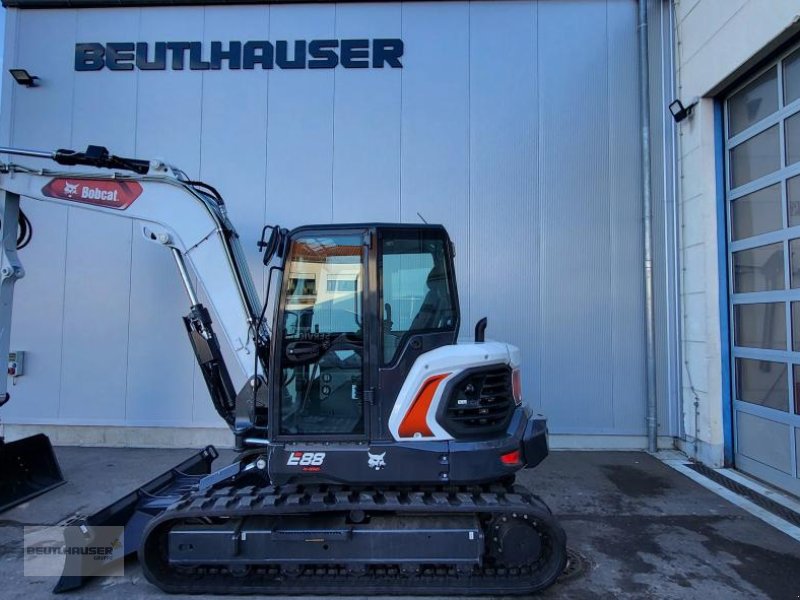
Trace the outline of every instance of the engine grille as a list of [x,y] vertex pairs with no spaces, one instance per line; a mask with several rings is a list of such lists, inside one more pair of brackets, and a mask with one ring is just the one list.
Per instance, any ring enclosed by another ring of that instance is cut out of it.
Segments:
[[512,370],[505,365],[497,367],[472,371],[452,383],[442,419],[442,426],[456,438],[472,438],[489,436],[505,430],[515,407],[512,389]]

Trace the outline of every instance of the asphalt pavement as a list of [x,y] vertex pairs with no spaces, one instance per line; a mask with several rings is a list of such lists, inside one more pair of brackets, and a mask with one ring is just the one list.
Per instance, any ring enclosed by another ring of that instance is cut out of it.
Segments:
[[[520,474],[519,481],[541,495],[564,524],[575,560],[574,566],[560,582],[539,596],[543,599],[583,600],[612,598],[719,599],[800,599],[800,543],[711,492],[644,452],[554,452],[542,465]],[[0,515],[0,596],[5,600],[25,600],[50,597],[55,578],[23,576],[22,529],[24,525],[56,524],[73,515],[92,513],[194,453],[194,450],[119,449],[62,447],[55,449],[69,483]],[[135,558],[126,562],[124,577],[96,578],[72,598],[176,599],[181,596],[166,596],[144,579]]]

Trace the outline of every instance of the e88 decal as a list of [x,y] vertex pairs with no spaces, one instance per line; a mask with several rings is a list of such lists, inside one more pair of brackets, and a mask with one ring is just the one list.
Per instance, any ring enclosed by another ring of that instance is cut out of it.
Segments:
[[318,466],[322,465],[326,456],[326,452],[292,452],[287,461],[287,466]]

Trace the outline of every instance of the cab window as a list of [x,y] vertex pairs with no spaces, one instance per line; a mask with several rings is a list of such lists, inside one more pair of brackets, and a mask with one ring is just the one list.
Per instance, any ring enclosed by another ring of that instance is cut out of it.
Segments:
[[381,240],[381,302],[383,313],[383,361],[386,365],[394,360],[408,337],[416,333],[454,330],[458,321],[447,249],[448,242],[439,232],[401,231],[385,232]]

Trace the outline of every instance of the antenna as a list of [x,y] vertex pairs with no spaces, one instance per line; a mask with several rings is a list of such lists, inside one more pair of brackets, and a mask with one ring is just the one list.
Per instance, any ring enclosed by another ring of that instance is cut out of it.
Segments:
[[420,212],[418,212],[416,213],[423,222],[423,223],[428,224],[428,223],[424,217],[422,216]]

